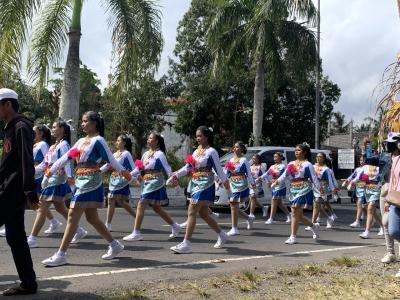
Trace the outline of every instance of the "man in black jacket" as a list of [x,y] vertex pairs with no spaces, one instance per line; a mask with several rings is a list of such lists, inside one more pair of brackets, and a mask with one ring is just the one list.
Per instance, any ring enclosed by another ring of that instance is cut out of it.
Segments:
[[33,150],[33,141],[34,135],[33,128],[33,122],[25,117],[18,114],[19,107],[18,100],[18,95],[12,90],[4,88],[0,90],[0,120],[7,122],[4,131],[3,152],[0,167],[0,226],[5,225],[7,241],[11,249],[18,274],[21,281],[20,285],[3,291],[3,296],[9,296],[21,294],[31,294],[36,293],[37,288],[36,277],[34,270],[29,247],[27,243],[24,222],[24,212],[27,201],[36,209],[38,200],[35,192]]

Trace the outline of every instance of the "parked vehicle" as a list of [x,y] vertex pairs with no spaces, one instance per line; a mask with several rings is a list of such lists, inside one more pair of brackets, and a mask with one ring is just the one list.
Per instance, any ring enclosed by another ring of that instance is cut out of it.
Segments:
[[[260,155],[261,159],[261,163],[265,163],[268,169],[274,163],[273,157],[276,152],[280,152],[284,155],[285,159],[283,163],[287,164],[289,162],[295,160],[295,147],[265,146],[260,146],[258,147],[248,147],[245,156],[249,161],[256,154]],[[216,198],[213,207],[216,208],[224,208],[229,207],[229,198],[227,192],[223,186],[216,185]],[[270,204],[271,200],[271,195],[270,190],[265,182],[263,182],[264,192],[264,196],[261,198],[259,198],[260,202],[264,205]],[[314,164],[317,153],[324,152],[329,159],[331,156],[331,150],[321,150],[311,149],[312,157],[312,162]],[[234,155],[233,150],[220,158],[221,166],[224,166]],[[242,209],[247,210],[249,206],[248,200],[246,203],[242,203],[241,206]]]

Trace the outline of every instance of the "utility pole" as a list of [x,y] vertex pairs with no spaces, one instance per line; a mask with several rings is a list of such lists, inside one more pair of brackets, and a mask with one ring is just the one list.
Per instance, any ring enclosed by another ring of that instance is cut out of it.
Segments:
[[317,47],[316,68],[316,90],[315,111],[315,149],[319,149],[320,145],[320,91],[320,0],[318,0],[317,3],[317,10],[318,8],[317,17]]

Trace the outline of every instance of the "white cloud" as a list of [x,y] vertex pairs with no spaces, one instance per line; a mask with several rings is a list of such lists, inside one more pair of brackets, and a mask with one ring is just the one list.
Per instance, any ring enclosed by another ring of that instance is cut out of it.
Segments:
[[375,99],[371,96],[386,66],[395,60],[397,52],[400,48],[399,36],[400,32],[400,23],[397,13],[396,1],[383,0],[379,1],[371,0],[321,0],[321,56],[323,61],[324,74],[329,76],[342,89],[342,97],[335,109],[345,113],[349,119],[353,118],[356,122],[361,122],[366,117],[375,113]]

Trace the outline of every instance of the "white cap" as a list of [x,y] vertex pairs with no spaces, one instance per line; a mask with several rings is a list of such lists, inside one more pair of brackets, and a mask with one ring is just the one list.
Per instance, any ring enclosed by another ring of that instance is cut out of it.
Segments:
[[398,132],[390,132],[388,135],[386,140],[383,141],[391,143],[396,142],[400,140],[400,133]]
[[14,99],[18,100],[18,94],[14,91],[10,89],[6,88],[1,88],[0,91],[0,101],[4,99]]

